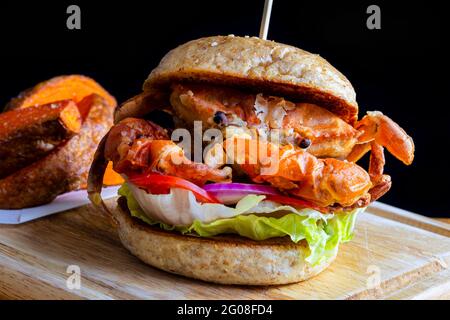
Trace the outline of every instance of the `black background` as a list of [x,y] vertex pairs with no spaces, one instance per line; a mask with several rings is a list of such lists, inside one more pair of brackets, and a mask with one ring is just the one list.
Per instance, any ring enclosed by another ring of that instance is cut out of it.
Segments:
[[[440,2],[380,1],[361,1],[357,2],[291,1],[275,0],[268,39],[297,46],[323,56],[349,78],[356,90],[361,116],[368,110],[380,110],[398,122],[414,139],[416,146],[416,157],[412,166],[407,167],[388,154],[385,171],[393,177],[392,190],[382,198],[384,202],[426,215],[435,216],[450,216],[450,200],[447,149],[450,145],[449,66],[446,44],[449,40],[447,12]],[[186,41],[200,37],[219,34],[258,35],[264,1],[136,1],[129,0],[116,3],[105,1],[74,1],[42,2],[0,1],[0,105],[4,105],[13,96],[36,83],[60,74],[80,73],[93,77],[121,101],[140,92],[143,81],[168,50]],[[66,26],[66,7],[71,4],[79,4],[82,14],[82,30],[68,30]],[[366,26],[367,8],[371,4],[378,4],[381,8],[382,30],[368,30]]]

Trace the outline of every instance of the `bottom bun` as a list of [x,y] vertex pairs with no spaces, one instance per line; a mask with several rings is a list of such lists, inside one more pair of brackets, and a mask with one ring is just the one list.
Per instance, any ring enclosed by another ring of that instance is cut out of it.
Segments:
[[159,228],[150,226],[131,216],[126,205],[125,199],[121,197],[117,209],[113,211],[113,215],[118,225],[118,233],[123,244],[130,252],[149,265],[168,272],[215,283],[226,284],[253,285],[275,285],[299,282],[313,277],[328,267],[335,257],[334,256],[319,264],[312,266],[304,260],[309,251],[305,240],[295,244],[288,237],[282,238],[275,238],[262,241],[255,241],[240,236],[228,235],[205,238],[166,231]]

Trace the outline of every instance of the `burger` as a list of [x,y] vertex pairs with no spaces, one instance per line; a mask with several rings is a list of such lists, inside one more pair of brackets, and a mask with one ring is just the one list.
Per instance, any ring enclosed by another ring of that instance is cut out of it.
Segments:
[[[165,271],[211,282],[226,284],[269,285],[292,283],[308,279],[324,270],[336,257],[339,245],[351,239],[358,214],[390,189],[392,179],[384,173],[384,148],[406,165],[412,164],[415,144],[399,125],[379,111],[369,112],[358,120],[358,108],[355,91],[349,81],[323,58],[295,47],[252,37],[239,37],[229,35],[203,38],[186,43],[170,51],[150,74],[143,87],[143,92],[122,104],[115,110],[115,124],[101,142],[90,171],[89,192],[93,204],[100,205],[103,174],[109,160],[126,181],[119,190],[118,207],[110,212],[124,246],[145,263]],[[356,163],[369,151],[370,156],[367,170]]]

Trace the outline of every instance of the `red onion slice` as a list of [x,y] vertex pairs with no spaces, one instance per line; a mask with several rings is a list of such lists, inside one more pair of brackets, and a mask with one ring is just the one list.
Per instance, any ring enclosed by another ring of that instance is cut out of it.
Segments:
[[225,204],[235,204],[244,197],[251,194],[256,195],[281,195],[275,188],[265,185],[252,184],[236,183],[215,183],[213,184],[208,184],[203,187],[206,191],[214,196],[221,202]]

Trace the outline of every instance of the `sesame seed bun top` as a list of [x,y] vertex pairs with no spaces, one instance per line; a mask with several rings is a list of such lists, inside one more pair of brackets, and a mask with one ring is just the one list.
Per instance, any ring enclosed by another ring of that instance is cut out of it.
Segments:
[[170,51],[150,74],[144,84],[144,91],[152,91],[167,87],[174,82],[187,81],[204,82],[243,87],[272,94],[316,104],[328,109],[339,116],[347,122],[352,123],[357,119],[358,108],[355,91],[346,77],[320,56],[295,47],[253,37],[221,36],[215,36],[190,41]]

